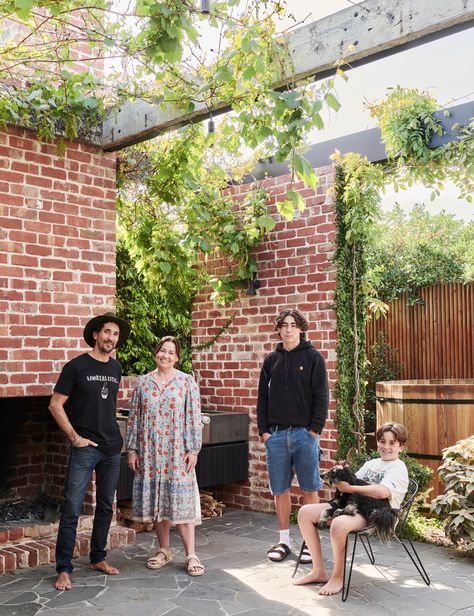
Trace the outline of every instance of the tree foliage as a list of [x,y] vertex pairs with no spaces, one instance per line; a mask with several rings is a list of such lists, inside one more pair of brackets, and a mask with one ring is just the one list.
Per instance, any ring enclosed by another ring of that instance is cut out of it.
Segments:
[[[432,147],[432,139],[436,136],[443,136],[445,132],[439,117],[433,114],[440,106],[430,94],[414,89],[397,88],[389,88],[385,99],[368,105],[371,114],[379,123],[389,162],[385,167],[385,172],[396,190],[407,188],[418,182],[432,188],[431,200],[435,200],[449,180],[459,189],[459,198],[472,202],[474,190],[474,119],[472,117],[466,126],[456,124],[450,129],[452,139],[443,145]],[[447,109],[443,115],[449,116]]]
[[474,281],[474,221],[468,222],[458,219],[452,214],[443,211],[438,214],[431,214],[424,204],[417,204],[407,213],[397,203],[392,210],[383,214],[375,226],[374,241],[367,246],[369,266],[377,288],[378,295],[388,302],[405,292],[409,293],[413,302],[417,302],[417,289],[439,283],[470,282]]
[[150,284],[144,275],[138,269],[123,240],[119,239],[117,243],[117,314],[128,322],[132,331],[127,341],[118,351],[118,355],[123,367],[124,374],[130,375],[146,373],[155,367],[153,349],[157,341],[164,335],[175,335],[180,341],[182,349],[179,366],[186,372],[191,372],[191,294],[184,288],[182,293],[171,296],[166,293],[163,286]]

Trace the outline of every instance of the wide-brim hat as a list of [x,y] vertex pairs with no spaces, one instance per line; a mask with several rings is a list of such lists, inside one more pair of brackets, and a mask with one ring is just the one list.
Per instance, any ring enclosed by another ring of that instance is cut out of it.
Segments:
[[89,346],[94,347],[96,342],[93,336],[93,331],[101,330],[100,329],[102,325],[108,322],[116,323],[119,327],[120,331],[117,347],[119,347],[126,342],[130,333],[130,327],[125,321],[111,312],[107,312],[107,313],[93,317],[86,325],[83,332],[84,339]]

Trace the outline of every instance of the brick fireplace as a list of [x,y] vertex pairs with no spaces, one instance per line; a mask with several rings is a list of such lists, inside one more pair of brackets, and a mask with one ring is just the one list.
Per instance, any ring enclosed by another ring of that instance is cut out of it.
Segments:
[[67,446],[62,435],[48,411],[49,397],[30,397],[0,398],[0,430],[4,443],[0,453],[0,500],[14,500],[31,499],[43,491],[54,499],[61,498],[67,460]]
[[[1,452],[0,501],[30,498],[45,490],[52,498],[61,499],[68,445],[49,413],[48,404],[53,386],[64,363],[89,348],[81,337],[84,325],[93,316],[113,309],[115,302],[115,154],[103,152],[99,147],[78,142],[68,144],[65,154],[60,156],[54,144],[40,143],[33,132],[13,128],[0,131],[0,247],[0,423],[4,445]],[[37,559],[47,561],[54,557],[54,538],[49,545],[19,554],[19,546],[27,538],[39,539],[55,533],[54,523],[35,525],[28,538],[22,530],[0,529],[0,573]],[[93,508],[94,492],[92,483],[84,514],[90,514]],[[88,542],[81,536],[82,547]],[[88,523],[86,519],[82,528],[87,529]]]

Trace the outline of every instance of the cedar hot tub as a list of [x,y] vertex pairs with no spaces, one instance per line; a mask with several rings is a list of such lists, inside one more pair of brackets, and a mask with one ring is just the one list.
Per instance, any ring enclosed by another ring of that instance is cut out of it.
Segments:
[[378,382],[376,386],[377,427],[391,421],[404,424],[408,430],[407,452],[420,463],[430,467],[433,471],[433,477],[428,486],[434,488],[430,495],[430,499],[444,492],[444,487],[437,477],[437,469],[442,461],[442,450],[453,445],[458,441],[474,434],[474,379],[441,379],[437,380],[411,380]]

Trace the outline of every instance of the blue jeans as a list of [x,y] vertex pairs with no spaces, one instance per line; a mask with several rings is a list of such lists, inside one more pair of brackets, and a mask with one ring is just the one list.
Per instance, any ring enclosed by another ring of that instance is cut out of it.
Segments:
[[275,497],[290,490],[294,472],[296,472],[299,486],[303,491],[312,492],[319,490],[321,486],[319,465],[320,453],[319,436],[312,436],[306,427],[277,430],[270,428],[271,435],[266,442],[266,460],[271,492]]
[[56,548],[56,571],[71,573],[73,569],[72,560],[75,544],[78,520],[87,490],[91,481],[93,471],[96,471],[96,504],[91,541],[90,562],[94,564],[103,561],[106,556],[105,546],[112,518],[114,497],[118,482],[120,470],[120,453],[111,456],[100,452],[96,447],[89,446],[81,448],[71,448],[67,476],[65,486],[65,502],[59,526]]

